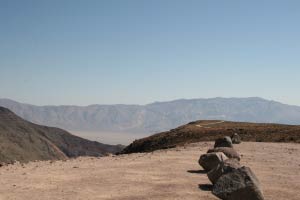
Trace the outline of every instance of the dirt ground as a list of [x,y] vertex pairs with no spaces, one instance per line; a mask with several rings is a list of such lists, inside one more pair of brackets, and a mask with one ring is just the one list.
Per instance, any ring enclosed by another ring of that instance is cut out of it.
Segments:
[[[80,158],[72,160],[51,162],[47,161],[43,162],[34,162],[23,165],[17,164],[0,168],[0,200],[94,200],[98,199],[115,200],[168,199],[168,200],[183,199],[191,200],[195,199],[212,200],[217,198],[212,195],[210,190],[211,186],[207,177],[197,162],[200,154],[205,153],[213,144],[202,142],[174,149],[164,150],[157,151],[153,153],[147,153],[126,155],[97,158]],[[242,155],[241,163],[251,168],[257,176],[261,183],[266,200],[300,200],[300,144],[270,143],[253,143],[249,142],[234,146]]]

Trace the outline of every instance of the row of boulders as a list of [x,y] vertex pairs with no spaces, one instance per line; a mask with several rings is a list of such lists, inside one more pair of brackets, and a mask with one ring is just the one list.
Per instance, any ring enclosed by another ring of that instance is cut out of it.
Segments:
[[235,134],[230,137],[227,136],[216,140],[215,144],[213,149],[209,149],[207,153],[200,156],[199,163],[202,167],[207,173],[208,179],[212,182],[213,186],[212,193],[221,199],[226,200],[263,200],[264,198],[261,190],[259,181],[249,167],[241,166],[240,161],[241,157],[237,151],[233,148],[233,144],[237,144],[241,143],[241,137],[237,134]]

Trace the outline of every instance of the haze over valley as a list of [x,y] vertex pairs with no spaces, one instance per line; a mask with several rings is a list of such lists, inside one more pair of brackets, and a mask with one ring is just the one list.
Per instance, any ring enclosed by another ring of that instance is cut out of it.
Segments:
[[222,98],[200,99],[185,99],[166,102],[160,102],[144,105],[92,105],[83,107],[79,106],[36,106],[17,102],[7,99],[0,99],[0,106],[6,107],[25,119],[34,123],[62,128],[82,137],[110,144],[128,144],[134,140],[156,133],[169,130],[178,126],[197,120],[215,119],[231,121],[258,122],[292,124],[300,124],[300,107],[283,104],[278,102],[255,97],[249,98]]
[[300,72],[300,25],[300,1],[290,0],[213,1],[207,0],[0,0],[0,200],[300,200],[300,194]]

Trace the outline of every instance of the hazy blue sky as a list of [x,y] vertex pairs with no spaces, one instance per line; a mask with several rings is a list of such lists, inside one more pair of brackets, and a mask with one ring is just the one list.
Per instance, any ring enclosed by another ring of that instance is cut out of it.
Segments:
[[180,98],[217,97],[237,97],[258,96],[287,103],[300,105],[300,1],[294,0],[271,1],[255,0],[248,1],[214,0],[184,0],[180,1],[154,0],[143,1],[121,0],[81,0],[35,0],[0,0],[0,97],[35,104],[72,104],[83,105],[99,103],[136,103],[143,104],[155,101],[162,101]]

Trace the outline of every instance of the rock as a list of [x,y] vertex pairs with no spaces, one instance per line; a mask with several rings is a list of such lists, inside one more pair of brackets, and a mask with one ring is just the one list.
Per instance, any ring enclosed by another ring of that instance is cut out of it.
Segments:
[[219,147],[233,147],[231,138],[229,136],[225,136],[227,137],[220,138],[215,141],[215,143],[214,148]]
[[264,200],[264,198],[262,192],[260,188],[260,185],[258,180],[250,168],[246,167],[242,167],[238,169],[233,169],[233,171],[229,173],[222,175],[214,185],[213,188],[212,193],[218,197],[224,200]]
[[233,148],[229,147],[217,147],[219,148],[210,149],[206,152],[208,153],[217,152],[222,152],[229,158],[233,158],[239,160],[241,159],[241,157],[237,151]]
[[200,166],[202,166],[204,170],[209,171],[216,167],[222,162],[228,159],[228,158],[224,153],[220,152],[216,152],[212,153],[209,153],[201,155],[199,161]]
[[241,137],[236,133],[234,133],[231,137],[232,143],[235,144],[240,144],[241,142]]
[[237,169],[241,167],[241,166],[238,160],[234,159],[228,159],[222,162],[215,168],[211,170],[207,173],[207,175],[210,181],[214,184],[216,183],[219,178],[223,175],[231,172],[235,169]]

